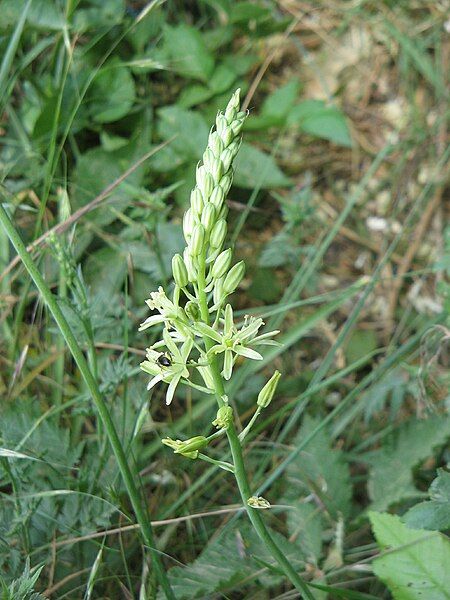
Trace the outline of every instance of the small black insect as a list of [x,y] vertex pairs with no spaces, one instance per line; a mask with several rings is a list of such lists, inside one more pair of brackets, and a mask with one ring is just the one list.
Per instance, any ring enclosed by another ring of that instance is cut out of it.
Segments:
[[165,353],[166,354],[161,354],[157,359],[157,363],[162,367],[168,367],[172,365],[172,360],[169,354]]

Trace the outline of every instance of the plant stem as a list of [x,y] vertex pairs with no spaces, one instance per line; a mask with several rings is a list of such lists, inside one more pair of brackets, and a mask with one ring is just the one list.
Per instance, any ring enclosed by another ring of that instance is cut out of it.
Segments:
[[[297,573],[270,534],[258,509],[250,507],[247,501],[252,495],[244,463],[241,444],[233,422],[226,429],[234,466],[234,474],[242,500],[252,525],[261,540],[269,552],[279,565],[284,573],[303,597],[309,600],[315,600],[304,580]],[[203,255],[200,259],[198,278],[198,297],[201,317],[204,322],[209,325],[209,312],[205,290],[205,261]],[[224,405],[223,397],[225,393],[224,383],[215,354],[208,360],[215,387],[216,396],[219,407]],[[205,336],[204,340],[207,352],[215,343]]]
[[33,280],[52,314],[85,381],[104,426],[111,445],[131,503],[137,519],[144,542],[150,549],[155,572],[168,600],[176,600],[174,596],[155,545],[151,523],[135,483],[109,409],[99,390],[97,383],[89,367],[82,351],[54,296],[50,290],[27,250],[23,241],[15,228],[2,204],[0,202],[0,221],[29,274]]

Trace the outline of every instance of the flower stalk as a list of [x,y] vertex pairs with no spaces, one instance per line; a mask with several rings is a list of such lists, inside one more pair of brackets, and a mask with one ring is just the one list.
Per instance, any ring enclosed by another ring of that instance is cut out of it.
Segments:
[[[202,459],[217,465],[234,474],[244,507],[255,530],[277,563],[303,597],[314,599],[308,587],[272,538],[263,521],[260,509],[271,507],[267,500],[252,494],[245,468],[241,440],[234,425],[233,412],[226,395],[225,384],[232,376],[237,357],[252,360],[262,360],[261,347],[278,343],[272,339],[279,331],[259,333],[264,324],[261,318],[246,317],[241,325],[235,322],[232,306],[226,300],[237,288],[244,277],[245,267],[243,260],[232,265],[232,248],[223,248],[227,232],[226,218],[228,210],[225,200],[233,179],[233,162],[241,143],[240,133],[247,115],[239,109],[239,89],[233,95],[224,112],[217,115],[215,126],[210,132],[207,147],[196,170],[196,184],[190,195],[190,206],[183,217],[183,229],[186,245],[183,255],[176,255],[172,262],[174,285],[172,299],[168,298],[161,287],[146,303],[157,313],[150,316],[139,328],[143,330],[158,323],[164,326],[162,339],[147,350],[147,360],[141,364],[142,369],[151,375],[149,389],[160,382],[167,383],[166,404],[171,403],[178,385],[192,385],[193,379],[200,377],[208,391],[216,396],[219,409],[216,418],[212,423],[219,431],[209,436],[198,435],[188,440],[162,440],[176,453],[193,460]],[[280,374],[276,372],[258,395],[255,414],[243,433],[247,433],[259,414],[272,400]],[[233,463],[225,463],[209,457],[206,453],[214,439],[225,432],[228,439]]]

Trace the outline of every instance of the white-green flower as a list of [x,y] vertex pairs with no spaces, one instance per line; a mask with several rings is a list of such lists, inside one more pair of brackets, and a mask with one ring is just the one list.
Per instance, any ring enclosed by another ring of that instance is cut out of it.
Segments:
[[250,346],[269,345],[277,344],[273,340],[267,339],[280,332],[277,330],[265,333],[257,336],[259,329],[265,324],[261,318],[245,317],[244,324],[239,330],[234,324],[232,307],[228,304],[224,310],[223,329],[222,333],[210,326],[204,323],[196,323],[195,327],[198,334],[208,337],[217,343],[209,350],[209,354],[219,354],[224,353],[224,361],[222,374],[227,381],[231,378],[233,367],[238,355],[255,360],[262,360],[262,355]]
[[[167,361],[162,361],[161,357],[165,355],[153,347],[147,349],[147,360],[143,361],[140,366],[143,371],[153,376],[147,387],[148,390],[152,389],[155,385],[161,381],[169,384],[166,394],[166,404],[169,405],[172,401],[177,386],[181,380],[189,378],[189,371],[186,365],[190,355],[193,345],[193,339],[189,337],[182,344],[180,348],[176,345],[166,328],[163,333],[164,343],[168,350]],[[155,345],[160,347],[161,343]]]
[[168,298],[162,287],[159,287],[157,292],[152,292],[149,299],[145,301],[151,310],[156,310],[160,313],[147,318],[139,327],[140,332],[156,324],[163,323],[168,326],[173,326],[178,332],[182,340],[186,339],[189,335],[189,331],[186,327],[188,320],[182,308],[178,304],[178,297],[176,292],[180,290],[176,287],[174,302]]

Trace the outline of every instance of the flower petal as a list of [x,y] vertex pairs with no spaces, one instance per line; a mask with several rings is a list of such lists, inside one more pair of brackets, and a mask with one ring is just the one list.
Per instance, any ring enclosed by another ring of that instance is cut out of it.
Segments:
[[228,350],[225,351],[224,360],[224,364],[222,373],[224,378],[228,381],[231,378],[233,366],[233,356],[232,351],[228,349]]
[[223,342],[222,341],[222,336],[215,330],[211,327],[205,323],[201,322],[196,322],[194,326],[195,329],[200,335],[209,337],[211,339],[219,343]]
[[250,348],[238,345],[234,347],[234,352],[239,355],[250,359],[257,360],[262,360],[263,358],[261,354]]
[[164,322],[165,318],[161,315],[153,315],[149,317],[144,321],[144,322],[140,324],[138,331],[142,331],[150,327],[155,324]]
[[149,390],[151,389],[158,383],[163,380],[163,375],[160,373],[151,379],[147,386],[147,390]]
[[169,385],[166,394],[166,405],[170,405],[173,399],[174,394],[177,386],[181,378],[181,373],[174,376]]

